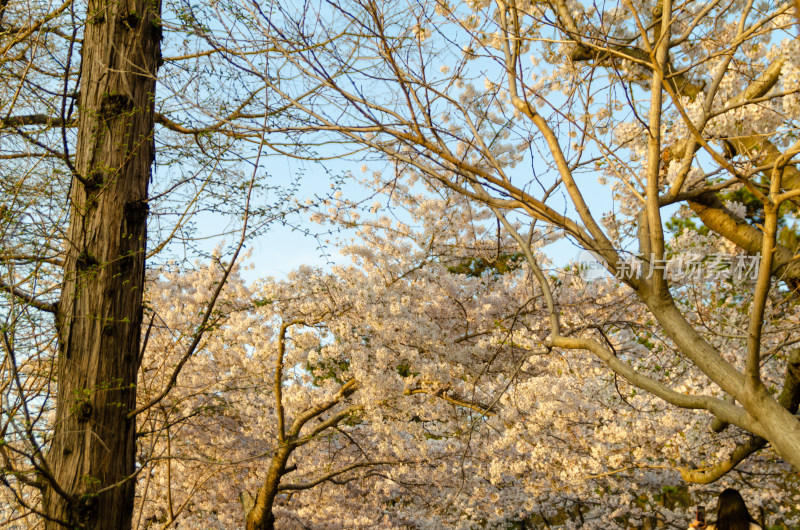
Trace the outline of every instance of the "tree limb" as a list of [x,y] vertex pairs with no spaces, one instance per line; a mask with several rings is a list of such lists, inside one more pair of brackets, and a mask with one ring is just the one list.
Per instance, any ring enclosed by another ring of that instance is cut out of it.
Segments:
[[486,405],[482,403],[465,399],[458,396],[447,395],[447,388],[434,391],[422,388],[415,389],[408,389],[404,390],[404,395],[425,394],[436,397],[455,405],[473,410],[485,416],[495,416],[497,412],[494,405]]
[[[708,468],[697,469],[679,468],[682,478],[688,482],[703,484],[712,483],[723,476],[752,454],[766,446],[767,442],[764,438],[754,436],[746,442],[734,448],[728,458]],[[796,349],[791,352],[787,361],[787,367],[783,389],[777,400],[785,408],[792,414],[796,414],[800,405],[800,349]],[[724,428],[725,424],[716,426]],[[724,429],[713,429],[719,432]]]
[[736,447],[732,452],[727,459],[708,468],[697,469],[679,468],[680,476],[687,482],[701,484],[709,484],[721,478],[749,456],[764,447],[767,442],[764,438],[758,437],[752,437],[747,442]]
[[389,465],[397,462],[383,461],[377,461],[375,462],[364,462],[351,465],[324,475],[312,481],[301,483],[296,483],[281,485],[278,486],[278,491],[297,491],[312,488],[323,482],[329,481],[342,474],[357,468],[384,465]]
[[54,302],[50,303],[37,300],[35,296],[14,286],[8,284],[1,279],[0,280],[0,290],[7,292],[15,296],[27,305],[54,314],[58,311],[58,302]]
[[302,412],[295,418],[289,431],[288,436],[293,437],[297,437],[304,424],[311,419],[323,413],[333,407],[341,401],[354,393],[359,387],[358,382],[354,379],[350,379],[342,386],[332,399],[327,402],[309,408]]
[[[735,218],[714,193],[709,192],[698,195],[687,201],[689,205],[706,227],[718,233],[738,246],[751,255],[757,255],[761,250],[763,234],[759,229],[741,220]],[[800,264],[791,251],[784,246],[776,245],[774,253],[773,273],[789,279],[800,280]]]
[[616,373],[623,377],[635,386],[647,391],[671,404],[682,408],[707,410],[726,421],[740,426],[748,430],[752,429],[752,422],[748,421],[745,411],[729,403],[710,396],[694,396],[676,392],[659,381],[639,373],[630,365],[616,356],[597,341],[591,339],[571,337],[555,337],[550,340],[553,347],[568,349],[582,349],[590,351],[603,361]]

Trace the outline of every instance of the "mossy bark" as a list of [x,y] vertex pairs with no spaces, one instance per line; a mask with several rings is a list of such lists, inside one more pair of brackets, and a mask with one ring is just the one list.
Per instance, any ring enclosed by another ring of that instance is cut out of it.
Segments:
[[135,407],[135,386],[140,357],[140,339],[145,258],[148,186],[154,158],[154,97],[161,38],[159,0],[89,0],[82,51],[79,127],[70,200],[70,217],[65,246],[66,256],[61,298],[57,314],[59,349],[57,381],[58,386],[55,429],[47,459],[58,488],[49,485],[44,493],[43,508],[47,528],[130,529],[133,506],[135,459],[135,419],[127,416]]

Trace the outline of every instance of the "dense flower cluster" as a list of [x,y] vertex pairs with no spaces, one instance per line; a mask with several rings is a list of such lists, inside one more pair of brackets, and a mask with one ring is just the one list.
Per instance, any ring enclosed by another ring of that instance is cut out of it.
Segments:
[[[141,458],[146,470],[139,479],[138,507],[141,524],[181,520],[192,526],[227,528],[239,525],[245,514],[238,493],[259,488],[271,454],[278,445],[273,380],[281,323],[298,322],[287,334],[282,393],[287,422],[307,408],[326,401],[351,377],[360,382],[358,391],[332,411],[350,407],[358,411],[294,452],[282,484],[309,484],[331,472],[359,466],[307,489],[287,490],[277,496],[274,512],[281,527],[348,528],[423,528],[501,526],[511,521],[543,517],[568,527],[601,528],[637,526],[656,516],[678,525],[689,521],[688,505],[666,502],[664,491],[681,486],[679,468],[707,466],[723,456],[745,435],[733,430],[722,437],[710,433],[706,414],[677,409],[633,388],[587,352],[550,350],[543,345],[548,333],[542,297],[523,261],[499,273],[502,255],[514,252],[512,241],[479,234],[488,228],[482,211],[469,215],[463,201],[408,195],[405,223],[378,216],[363,222],[353,243],[345,248],[354,262],[327,272],[303,266],[281,281],[262,279],[248,286],[239,275],[230,281],[212,334],[182,372],[178,386],[142,426]],[[708,391],[708,381],[659,334],[631,291],[612,278],[586,281],[575,271],[552,269],[561,286],[555,292],[566,328],[578,330],[596,321],[618,354],[639,371],[666,381],[681,392]],[[154,277],[149,298],[159,323],[150,340],[142,372],[142,390],[159,388],[189,334],[205,290],[218,276],[218,266],[200,266],[195,272]],[[741,345],[736,334],[746,316],[734,299],[746,287],[729,280],[683,284],[685,311],[699,325],[712,316],[721,325],[705,334],[734,360]],[[789,469],[767,452],[742,466],[765,476],[756,487],[731,476],[723,481],[738,487],[773,520],[782,516],[795,480]],[[696,238],[685,234],[673,242],[675,249],[723,250],[728,247],[719,237]],[[769,342],[781,342],[798,315],[786,314],[766,332]],[[718,485],[692,490],[693,499],[704,500]],[[478,259],[490,264],[481,272],[475,268]]]

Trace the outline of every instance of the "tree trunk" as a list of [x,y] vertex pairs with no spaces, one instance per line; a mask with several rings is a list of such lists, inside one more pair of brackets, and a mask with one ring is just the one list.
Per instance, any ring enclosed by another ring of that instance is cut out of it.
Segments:
[[800,421],[797,416],[785,408],[769,394],[766,388],[762,386],[752,395],[746,394],[742,396],[741,402],[752,418],[759,435],[767,440],[777,453],[796,470],[800,470]]
[[264,482],[257,494],[254,505],[246,515],[246,530],[274,530],[274,518],[272,511],[275,498],[278,492],[278,488],[281,477],[285,472],[287,462],[294,448],[289,445],[283,445],[278,449],[273,457]]
[[785,394],[777,399],[771,395],[764,385],[760,384],[755,391],[748,391],[745,382],[745,376],[721,358],[717,350],[713,349],[683,317],[669,294],[665,292],[641,291],[640,296],[667,334],[688,358],[728,394],[739,402],[747,415],[739,422],[731,422],[748,431],[767,440],[773,448],[783,459],[797,470],[800,470],[800,420],[791,409],[794,405],[794,382],[796,357],[792,355],[789,362],[791,372],[785,383],[791,386]]
[[54,434],[47,459],[60,493],[50,483],[44,493],[43,507],[47,529],[65,528],[130,529],[134,498],[135,444],[135,419],[126,417],[135,407],[135,387],[139,356],[146,239],[147,193],[154,153],[153,130],[156,71],[160,56],[160,0],[89,0],[82,52],[79,125],[75,167],[70,196],[70,221],[67,233],[64,278],[57,316],[59,344],[58,387]]

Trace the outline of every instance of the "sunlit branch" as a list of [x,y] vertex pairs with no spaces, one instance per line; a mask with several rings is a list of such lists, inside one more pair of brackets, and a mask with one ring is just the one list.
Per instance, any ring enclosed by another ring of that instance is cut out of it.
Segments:
[[398,464],[398,462],[390,461],[376,461],[372,462],[364,462],[353,464],[332,472],[323,475],[312,481],[301,483],[282,484],[278,486],[278,491],[296,491],[310,489],[326,481],[331,481],[340,475],[352,470],[367,467],[386,465],[393,465]]
[[40,310],[55,314],[58,309],[58,302],[52,302],[50,303],[39,300],[33,295],[25,291],[7,283],[0,278],[0,290],[4,291],[13,295],[25,304]]

